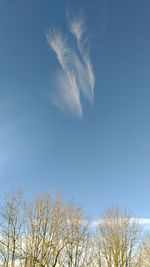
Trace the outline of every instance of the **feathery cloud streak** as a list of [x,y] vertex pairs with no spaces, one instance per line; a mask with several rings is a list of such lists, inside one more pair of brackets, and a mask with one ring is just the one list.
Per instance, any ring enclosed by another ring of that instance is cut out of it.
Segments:
[[47,34],[47,40],[50,47],[54,52],[56,56],[61,69],[56,75],[57,85],[57,91],[53,97],[53,103],[58,107],[63,110],[67,110],[73,114],[81,118],[83,115],[83,108],[81,98],[81,96],[86,98],[90,103],[93,103],[94,95],[95,76],[94,73],[90,57],[89,52],[87,48],[85,35],[86,29],[85,21],[82,16],[76,19],[74,18],[68,20],[70,34],[75,38],[77,48],[69,45],[68,40],[61,32],[55,30],[51,31]]

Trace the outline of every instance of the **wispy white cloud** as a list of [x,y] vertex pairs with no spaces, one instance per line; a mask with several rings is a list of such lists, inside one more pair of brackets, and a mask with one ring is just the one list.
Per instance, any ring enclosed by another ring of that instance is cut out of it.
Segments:
[[[140,225],[146,226],[150,226],[150,218],[130,218],[131,223],[132,222],[135,221]],[[92,222],[92,226],[95,227],[102,223],[103,223],[104,220],[102,219],[98,219],[100,220],[96,220]]]
[[75,75],[72,73],[65,73],[59,72],[57,75],[57,79],[58,87],[57,94],[55,94],[52,98],[54,104],[62,110],[71,112],[72,114],[82,118],[83,112],[80,100],[80,98],[79,94],[80,94],[78,86],[76,80]]
[[139,218],[137,219],[139,223],[139,224],[144,225],[150,225],[150,218]]
[[89,50],[87,42],[87,36],[85,36],[86,30],[86,25],[85,20],[82,15],[81,17],[70,19],[69,22],[69,28],[71,33],[75,36],[80,54],[82,58],[84,67],[85,69],[85,74],[84,78],[87,84],[87,88],[86,89],[87,95],[90,101],[93,101],[94,94],[95,78],[93,68],[90,57]]
[[75,57],[74,51],[70,48],[65,37],[63,37],[62,33],[54,31],[53,29],[53,33],[52,31],[47,35],[47,39],[49,44],[51,48],[55,53],[56,55],[62,71],[58,73],[56,78],[58,83],[58,89],[57,93],[53,97],[53,101],[55,105],[62,109],[68,109],[73,113],[80,117],[82,117],[82,108],[80,98],[80,91],[78,85],[74,68],[73,63],[75,61],[74,57]]
[[57,92],[53,95],[52,99],[54,104],[58,107],[64,110],[69,110],[73,114],[79,117],[83,117],[83,110],[81,98],[81,95],[85,97],[92,103],[94,98],[94,92],[95,78],[94,73],[89,54],[88,49],[86,48],[84,35],[86,31],[85,22],[84,18],[82,17],[76,19],[72,18],[68,20],[70,33],[74,35],[77,45],[77,49],[68,44],[68,39],[60,32],[55,30],[51,31],[47,34],[47,40],[50,47],[54,52],[61,68],[60,72],[56,74],[57,86]]

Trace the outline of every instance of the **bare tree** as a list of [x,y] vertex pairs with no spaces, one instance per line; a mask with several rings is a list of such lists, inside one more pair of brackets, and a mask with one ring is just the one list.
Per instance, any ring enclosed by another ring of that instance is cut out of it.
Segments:
[[127,212],[120,209],[116,207],[117,208],[112,208],[107,210],[104,214],[103,218],[100,220],[97,231],[98,247],[99,259],[101,259],[99,266],[103,264],[108,267],[130,267],[137,266],[137,260],[139,257],[139,252],[140,246],[139,242],[140,232],[140,228],[137,220],[132,218]]
[[24,217],[22,203],[22,193],[19,191],[14,191],[5,197],[3,206],[0,209],[0,247],[1,259],[3,266],[7,267],[9,266],[14,267],[16,261],[20,260],[21,254],[20,248],[22,237],[23,223]]
[[27,222],[26,228],[25,249],[26,265],[31,267],[38,266],[40,267],[49,266],[55,267],[58,263],[60,255],[65,246],[67,238],[65,229],[66,227],[66,220],[62,198],[60,197],[52,197],[49,195],[44,196],[38,196],[33,203],[27,206],[26,210]]
[[142,253],[141,257],[142,255],[143,266],[148,267],[150,266],[150,235],[148,234],[144,237],[143,242],[143,248]]
[[81,208],[77,208],[72,204],[68,204],[65,209],[66,219],[66,225],[65,229],[67,238],[66,241],[65,249],[64,250],[61,258],[61,262],[60,266],[73,267],[79,267],[90,266],[91,262],[91,258],[92,252],[91,254],[90,237],[90,230],[89,225],[90,227],[89,221],[85,216]]

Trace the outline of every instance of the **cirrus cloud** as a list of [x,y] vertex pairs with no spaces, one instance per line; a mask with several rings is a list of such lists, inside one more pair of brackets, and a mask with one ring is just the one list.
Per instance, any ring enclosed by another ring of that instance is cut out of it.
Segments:
[[64,36],[63,33],[55,29],[49,31],[47,35],[47,40],[50,47],[55,54],[60,67],[59,71],[57,73],[55,78],[57,82],[56,90],[54,95],[52,96],[53,102],[58,108],[69,111],[69,112],[78,117],[82,118],[83,114],[83,109],[82,98],[85,98],[92,104],[94,100],[94,95],[95,77],[89,51],[87,47],[87,43],[86,26],[85,20],[83,16],[79,16],[76,18],[68,18],[69,37],[74,36],[76,43],[76,48],[68,42],[68,37]]

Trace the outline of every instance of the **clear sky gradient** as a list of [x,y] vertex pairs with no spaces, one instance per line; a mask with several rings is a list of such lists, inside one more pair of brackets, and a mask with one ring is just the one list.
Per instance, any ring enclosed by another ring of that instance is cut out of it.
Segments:
[[[48,190],[52,191],[60,191],[69,199],[74,199],[97,219],[103,208],[114,203],[129,208],[137,217],[150,217],[150,209],[149,205],[150,199],[150,0],[75,0],[0,0],[0,6],[0,195],[9,190],[14,186],[23,188],[27,194],[31,196],[37,192]],[[59,67],[57,60],[46,39],[47,32],[52,28],[59,28],[68,36],[66,14],[70,9],[72,14],[81,10],[85,14],[90,47],[90,54],[96,79],[94,94],[94,104],[92,108],[84,98],[82,102],[84,113],[82,118],[78,118],[67,112],[63,112],[53,105],[50,96],[52,91],[55,91],[54,80]]]

